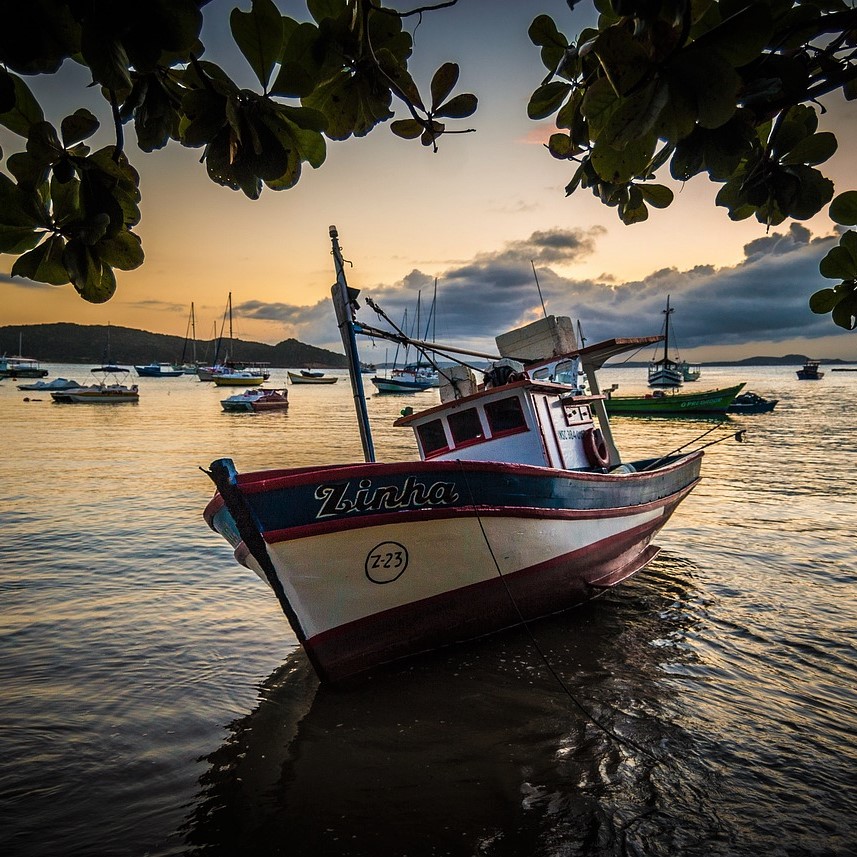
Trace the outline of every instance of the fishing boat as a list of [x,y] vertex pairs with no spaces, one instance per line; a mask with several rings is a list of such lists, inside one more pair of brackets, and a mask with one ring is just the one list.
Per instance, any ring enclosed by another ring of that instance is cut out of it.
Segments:
[[231,412],[262,412],[287,409],[289,405],[287,389],[283,388],[276,389],[272,388],[268,389],[255,388],[247,390],[243,393],[231,396],[221,401],[221,405],[224,411]]
[[797,370],[797,377],[801,380],[819,380],[824,377],[825,372],[820,370],[820,362],[816,360],[808,360],[801,369]]
[[136,384],[128,386],[124,382],[130,374],[128,369],[114,365],[107,365],[90,370],[101,378],[97,383],[87,386],[70,388],[51,392],[51,397],[55,402],[65,404],[106,404],[135,403],[139,401],[139,392]]
[[[699,480],[703,452],[657,451],[636,461],[623,460],[614,442],[596,373],[607,359],[656,342],[658,337],[616,339],[577,349],[570,320],[550,317],[496,338],[499,355],[414,340],[414,347],[490,361],[479,384],[473,368],[463,364],[445,373],[440,404],[401,416],[394,424],[414,431],[420,459],[377,463],[359,363],[356,334],[395,341],[388,331],[357,321],[357,291],[348,287],[336,228],[330,229],[336,275],[332,296],[348,363],[364,461],[238,473],[231,459],[217,459],[208,471],[218,490],[203,512],[208,525],[230,542],[236,560],[268,582],[321,681],[338,681],[395,660],[505,629],[583,603],[634,575],[659,553],[652,539]],[[585,372],[591,393],[576,383],[556,383],[561,363],[568,378]],[[568,329],[571,338],[559,342],[554,333]]]
[[290,371],[287,372],[288,378],[292,384],[332,384],[337,382],[339,376],[326,375],[322,372],[304,369],[297,373]]
[[648,385],[653,388],[672,389],[682,386],[685,380],[682,365],[680,361],[669,356],[669,350],[671,346],[670,337],[670,317],[675,310],[670,307],[670,299],[668,295],[666,308],[663,312],[665,316],[663,343],[663,352],[660,358],[652,360],[648,367]]
[[779,401],[775,399],[772,400],[766,399],[754,392],[750,391],[746,391],[737,396],[727,410],[728,413],[747,414],[752,414],[772,412]]
[[692,364],[685,360],[681,360],[679,364],[683,379],[684,382],[691,382],[699,380],[701,376],[701,364]]
[[185,374],[182,368],[176,368],[173,364],[167,363],[153,363],[140,366],[135,365],[134,369],[140,377],[160,378],[171,377],[178,377]]
[[667,415],[698,414],[724,414],[745,385],[742,383],[728,387],[695,393],[670,392],[659,389],[642,396],[615,396],[611,391],[605,403],[608,414],[615,415]]

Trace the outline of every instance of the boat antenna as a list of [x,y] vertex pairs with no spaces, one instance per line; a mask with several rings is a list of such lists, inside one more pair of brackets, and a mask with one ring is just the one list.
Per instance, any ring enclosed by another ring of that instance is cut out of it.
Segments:
[[533,259],[531,260],[531,264],[533,271],[536,284],[544,315],[545,319],[547,317],[547,313],[540,286]]
[[336,227],[331,224],[329,231],[336,274],[336,282],[331,289],[337,322],[348,362],[351,385],[365,461],[372,462],[376,461],[364,390],[355,333],[357,298],[359,291],[348,287],[345,275],[343,260]]

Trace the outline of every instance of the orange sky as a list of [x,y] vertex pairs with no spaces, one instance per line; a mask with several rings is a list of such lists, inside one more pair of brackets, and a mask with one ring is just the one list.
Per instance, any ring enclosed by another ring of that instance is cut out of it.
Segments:
[[[390,291],[416,270],[427,278],[441,277],[547,230],[584,230],[591,238],[587,250],[548,265],[558,282],[621,284],[647,280],[663,268],[685,273],[702,264],[729,271],[745,262],[745,245],[767,235],[755,220],[734,224],[713,203],[716,188],[700,178],[676,189],[676,202],[666,211],[652,211],[649,222],[626,228],[585,190],[567,199],[562,189],[572,174],[572,165],[552,160],[540,144],[547,129],[526,119],[526,100],[545,73],[525,30],[535,13],[550,12],[570,36],[585,19],[558,0],[504,5],[504,16],[485,14],[489,0],[462,0],[460,7],[428,15],[417,35],[415,74],[424,84],[441,61],[461,63],[460,90],[478,94],[481,109],[469,121],[477,133],[444,138],[436,155],[415,141],[398,140],[383,125],[364,139],[329,145],[327,162],[316,172],[308,168],[296,189],[279,193],[265,190],[257,202],[209,182],[198,160],[200,151],[176,147],[146,156],[129,146],[129,156],[141,174],[143,220],[139,228],[147,260],[136,272],[118,272],[117,296],[99,307],[82,301],[71,288],[8,283],[12,257],[0,255],[0,325],[68,321],[86,324],[113,323],[184,336],[190,302],[195,302],[198,336],[205,339],[222,316],[228,292],[237,307],[245,303],[311,307],[327,298],[332,277],[327,226],[337,224],[346,256],[355,264],[348,277],[355,287]],[[705,360],[798,351],[820,357],[857,358],[857,335],[840,333],[828,319],[824,328],[806,308],[807,336],[796,334],[793,322],[758,339],[749,331],[726,346],[695,340],[682,350],[688,357]],[[286,319],[268,320],[235,314],[238,336],[274,343],[290,336],[321,345],[336,344],[306,338],[322,332]],[[59,77],[33,83],[55,124],[71,110],[65,81]],[[824,168],[840,189],[847,189],[854,148],[840,135],[840,151]],[[555,288],[548,311],[585,318],[590,307],[572,305],[574,290]],[[662,294],[640,309],[639,335],[659,332]],[[776,298],[776,286],[758,277],[751,285],[760,301]],[[830,222],[822,215],[805,224],[814,239],[831,233]],[[205,14],[224,22],[234,2],[214,1]],[[87,104],[109,126],[104,103],[84,96],[72,105]],[[680,276],[670,281],[677,312],[682,312]],[[15,137],[0,135],[4,155],[21,147]],[[219,37],[213,27],[207,40],[211,60]],[[807,282],[806,297],[825,283]],[[522,256],[523,273],[532,278],[531,267]],[[521,320],[509,317],[507,329]],[[479,46],[471,43],[478,28]]]

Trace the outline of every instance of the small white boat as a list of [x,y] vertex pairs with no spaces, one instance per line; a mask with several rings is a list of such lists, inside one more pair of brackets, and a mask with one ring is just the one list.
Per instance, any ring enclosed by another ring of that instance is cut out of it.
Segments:
[[42,369],[37,359],[19,356],[0,356],[0,378],[42,378],[48,375],[48,370]]
[[231,396],[221,401],[223,410],[229,412],[261,412],[287,409],[289,405],[287,392],[286,388],[272,389],[255,388],[247,390],[243,393]]
[[306,370],[301,370],[299,374],[291,371],[287,372],[289,380],[293,384],[332,384],[337,382],[339,376],[330,376],[318,371]]
[[70,404],[106,404],[135,403],[139,401],[139,392],[136,384],[129,386],[123,383],[130,375],[129,370],[118,366],[108,365],[93,369],[92,372],[101,375],[101,381],[95,384],[51,392],[52,399],[57,403]]
[[685,360],[684,360],[679,363],[684,382],[690,382],[697,381],[701,376],[701,364],[692,364]]
[[[652,539],[699,480],[702,450],[680,454],[660,449],[633,461],[623,460],[613,440],[595,372],[607,359],[659,341],[657,337],[611,340],[578,350],[571,320],[551,317],[496,338],[499,357],[439,344],[436,350],[493,361],[480,385],[470,369],[461,365],[445,372],[438,405],[402,415],[394,424],[413,430],[421,459],[376,463],[355,334],[398,341],[389,333],[356,321],[356,291],[348,288],[335,226],[330,228],[337,279],[332,294],[346,354],[365,461],[237,473],[231,458],[212,462],[209,472],[218,490],[204,512],[205,521],[233,547],[235,559],[267,581],[321,680],[338,681],[384,663],[512,627],[583,603],[632,576],[658,555]],[[554,329],[571,334],[558,349]],[[576,379],[583,371],[591,393]],[[551,381],[562,374],[572,383]]]

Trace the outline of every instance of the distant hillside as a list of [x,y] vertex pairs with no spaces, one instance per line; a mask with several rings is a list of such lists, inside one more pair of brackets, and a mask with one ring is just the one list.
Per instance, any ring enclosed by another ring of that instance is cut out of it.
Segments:
[[[175,362],[181,360],[185,342],[183,337],[158,334],[126,327],[97,325],[88,326],[68,323],[0,327],[0,354],[18,354],[20,337],[24,354],[44,362],[95,364],[107,360],[109,339],[109,360],[127,365],[157,362]],[[266,362],[276,367],[345,368],[347,364],[344,355],[306,344],[290,338],[273,346],[256,342],[234,340],[231,356],[236,360]],[[209,340],[196,342],[197,359],[201,361],[214,360],[215,342]],[[183,358],[189,362],[192,357],[190,343]]]
[[[704,366],[785,366],[802,365],[812,358],[798,354],[789,354],[780,357],[768,356],[757,356],[731,361],[710,361],[700,364]],[[837,358],[819,359],[820,364],[830,365],[849,364],[855,362]],[[648,362],[635,361],[621,364],[625,367],[639,368],[647,366]],[[607,368],[617,368],[608,364]],[[688,361],[694,363],[699,361]]]

